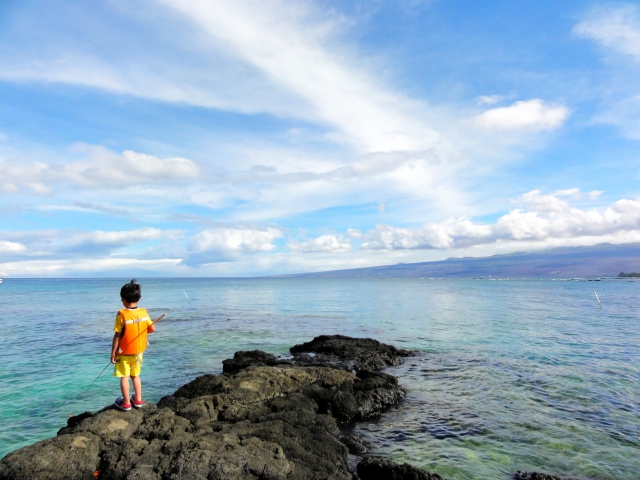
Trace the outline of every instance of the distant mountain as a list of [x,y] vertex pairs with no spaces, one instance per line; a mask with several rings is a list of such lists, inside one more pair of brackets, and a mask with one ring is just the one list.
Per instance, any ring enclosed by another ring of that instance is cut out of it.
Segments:
[[281,275],[287,277],[305,277],[326,278],[343,277],[366,278],[390,277],[562,277],[603,276],[615,276],[621,272],[640,272],[640,243],[619,245],[601,244],[590,247],[562,247],[539,252],[506,254],[487,257],[474,257],[452,258],[441,261],[401,264],[373,267],[287,275]]

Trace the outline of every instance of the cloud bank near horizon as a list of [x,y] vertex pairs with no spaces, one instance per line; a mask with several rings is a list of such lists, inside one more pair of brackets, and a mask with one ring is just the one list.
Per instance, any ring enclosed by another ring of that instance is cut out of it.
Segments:
[[[168,275],[180,275],[193,268],[196,274],[227,271],[229,265],[248,264],[260,265],[266,274],[270,271],[291,273],[291,269],[325,270],[333,263],[336,269],[392,263],[399,259],[419,261],[419,251],[441,251],[444,256],[482,256],[497,252],[506,253],[523,249],[538,250],[562,246],[590,246],[602,243],[622,244],[640,242],[640,200],[621,199],[602,210],[586,206],[578,207],[572,203],[594,202],[602,192],[596,191],[585,193],[576,188],[546,194],[536,189],[513,200],[518,206],[492,223],[481,223],[465,217],[450,219],[413,228],[379,225],[365,232],[352,228],[345,231],[313,237],[305,237],[277,226],[265,227],[254,225],[233,226],[228,225],[210,226],[191,236],[186,231],[166,231],[150,228],[125,231],[71,231],[1,232],[0,251],[8,261],[0,264],[0,275],[15,275],[22,267],[27,274],[40,268],[45,272],[72,273],[86,267],[94,259],[98,265],[116,267],[124,265],[153,268],[162,266]],[[273,253],[280,247],[290,253]],[[385,255],[371,257],[368,251]]]

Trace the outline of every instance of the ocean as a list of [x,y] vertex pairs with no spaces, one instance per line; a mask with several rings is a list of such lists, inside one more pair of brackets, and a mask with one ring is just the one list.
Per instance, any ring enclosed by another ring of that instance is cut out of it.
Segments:
[[[639,282],[623,280],[589,281],[542,280],[261,278],[257,279],[171,279],[140,279],[144,296],[140,303],[154,318],[167,311],[150,340],[142,375],[145,400],[154,402],[200,374],[221,372],[221,361],[239,350],[259,349],[284,356],[290,347],[324,333],[374,338],[400,347],[420,350],[419,356],[389,370],[409,391],[406,401],[374,420],[349,426],[364,438],[371,451],[400,462],[408,462],[450,479],[502,479],[520,469],[596,479],[636,479],[640,470],[640,373]],[[128,279],[6,279],[0,284],[1,336],[4,347],[0,352],[0,455],[54,435],[70,416],[108,406],[120,393],[110,365],[87,393],[86,389],[108,363],[115,315],[120,306],[119,289]],[[596,289],[604,308],[599,307],[592,288]]]

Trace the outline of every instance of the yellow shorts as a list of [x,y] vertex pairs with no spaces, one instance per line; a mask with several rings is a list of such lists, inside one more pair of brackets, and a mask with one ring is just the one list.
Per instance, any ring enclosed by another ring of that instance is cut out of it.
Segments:
[[113,375],[117,377],[138,376],[140,375],[142,365],[143,357],[142,353],[136,355],[116,355],[116,361]]

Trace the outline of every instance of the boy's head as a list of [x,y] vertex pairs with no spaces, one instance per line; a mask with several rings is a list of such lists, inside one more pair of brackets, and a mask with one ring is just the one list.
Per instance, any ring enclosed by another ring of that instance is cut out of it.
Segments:
[[141,296],[141,290],[140,286],[134,278],[128,283],[121,288],[120,295],[123,300],[129,303],[136,303],[140,300]]

